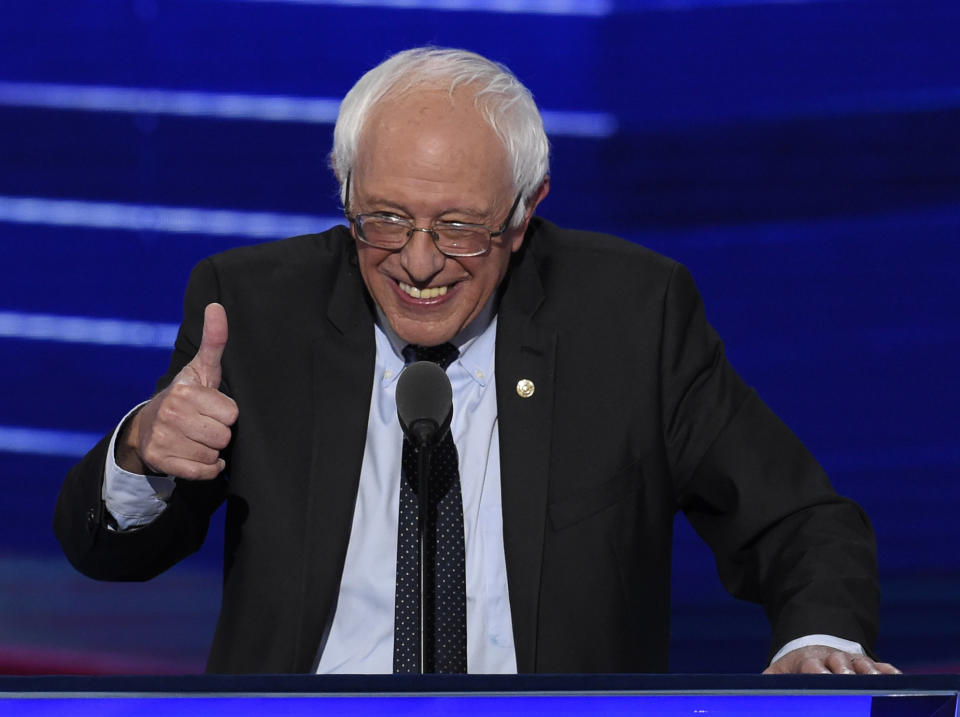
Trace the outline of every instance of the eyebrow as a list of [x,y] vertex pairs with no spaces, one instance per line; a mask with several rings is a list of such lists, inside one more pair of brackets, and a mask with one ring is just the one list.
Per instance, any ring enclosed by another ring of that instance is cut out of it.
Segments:
[[[365,203],[373,207],[382,207],[377,209],[371,209],[371,212],[395,211],[397,213],[409,217],[413,214],[403,204],[386,198],[376,197],[370,197]],[[488,213],[475,209],[451,207],[440,212],[434,221],[443,221],[440,217],[453,214],[480,220],[484,220],[489,216]]]

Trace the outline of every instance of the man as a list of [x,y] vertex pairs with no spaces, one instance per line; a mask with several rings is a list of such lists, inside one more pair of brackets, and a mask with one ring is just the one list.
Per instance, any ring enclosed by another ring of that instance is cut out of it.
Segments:
[[403,543],[401,444],[394,394],[406,353],[453,345],[453,436],[462,500],[467,669],[472,672],[653,672],[667,669],[671,529],[674,513],[681,508],[714,550],[723,583],[736,596],[762,602],[773,626],[771,672],[893,672],[861,653],[875,638],[877,601],[873,536],[859,508],[835,494],[814,459],[730,369],[686,270],[664,257],[611,237],[563,230],[532,215],[549,190],[547,141],[532,97],[506,69],[463,51],[417,49],[394,56],[364,76],[344,99],[336,127],[332,157],[350,227],[224,253],[198,264],[187,290],[184,321],[167,375],[152,400],[135,410],[66,477],[54,525],[68,558],[97,579],[149,579],[194,550],[202,543],[211,511],[227,500],[224,600],[207,669],[222,672],[388,672],[399,669]]

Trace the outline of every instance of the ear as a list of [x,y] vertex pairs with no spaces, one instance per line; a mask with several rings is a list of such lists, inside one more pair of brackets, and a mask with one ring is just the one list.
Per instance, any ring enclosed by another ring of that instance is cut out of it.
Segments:
[[550,178],[547,174],[540,185],[527,201],[523,221],[521,225],[516,228],[516,235],[511,246],[511,251],[515,252],[519,250],[522,245],[529,222],[533,215],[537,207],[549,193],[550,183]]

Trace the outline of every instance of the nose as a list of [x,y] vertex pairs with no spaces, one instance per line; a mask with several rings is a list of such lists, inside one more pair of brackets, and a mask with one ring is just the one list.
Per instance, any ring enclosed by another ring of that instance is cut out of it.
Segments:
[[424,230],[414,229],[410,238],[400,252],[400,259],[401,265],[415,282],[421,283],[426,282],[442,270],[446,258],[437,248],[429,232]]

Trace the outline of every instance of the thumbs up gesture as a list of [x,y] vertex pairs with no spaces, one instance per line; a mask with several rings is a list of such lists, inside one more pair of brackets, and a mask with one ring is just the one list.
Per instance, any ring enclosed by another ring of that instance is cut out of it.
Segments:
[[116,459],[121,468],[139,474],[151,472],[191,479],[213,479],[224,470],[225,463],[219,452],[227,446],[231,438],[231,427],[238,418],[238,407],[233,400],[219,391],[221,376],[221,359],[229,335],[225,308],[216,302],[206,306],[201,344],[194,358],[183,368],[166,389],[155,396],[132,419],[116,444]]

